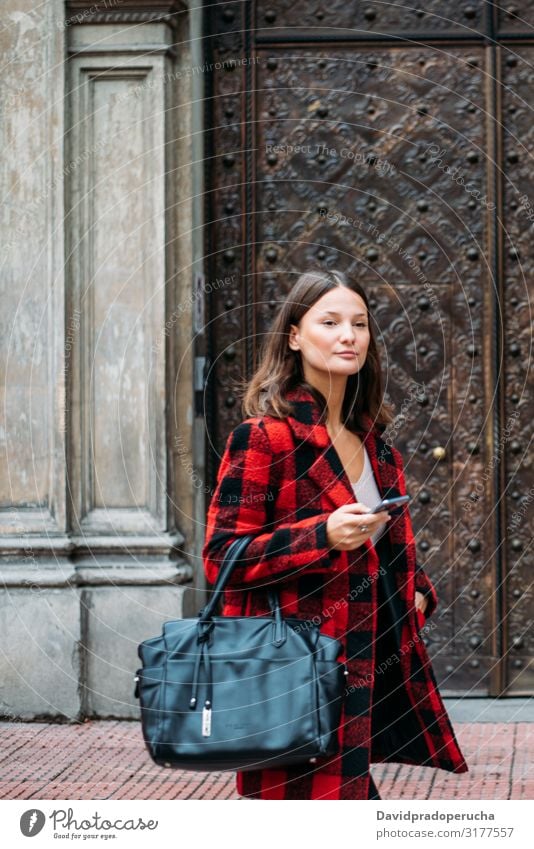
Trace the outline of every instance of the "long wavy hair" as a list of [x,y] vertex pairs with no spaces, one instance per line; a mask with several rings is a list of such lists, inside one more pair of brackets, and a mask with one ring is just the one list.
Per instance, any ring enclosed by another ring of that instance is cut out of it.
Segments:
[[341,417],[343,424],[350,430],[365,428],[366,424],[362,418],[363,413],[369,415],[373,425],[383,429],[393,421],[393,406],[383,400],[383,381],[372,317],[367,296],[364,290],[357,282],[349,281],[341,271],[306,271],[300,275],[283,302],[269,332],[265,335],[260,351],[259,365],[251,379],[237,384],[242,396],[242,410],[246,417],[265,415],[283,418],[294,413],[293,404],[285,398],[287,391],[300,386],[310,392],[317,402],[321,411],[320,421],[326,421],[327,411],[327,401],[323,394],[305,380],[300,351],[293,351],[289,346],[290,324],[298,325],[301,319],[322,296],[337,287],[344,286],[359,295],[365,303],[369,318],[370,340],[366,359],[362,368],[355,374],[348,376]]

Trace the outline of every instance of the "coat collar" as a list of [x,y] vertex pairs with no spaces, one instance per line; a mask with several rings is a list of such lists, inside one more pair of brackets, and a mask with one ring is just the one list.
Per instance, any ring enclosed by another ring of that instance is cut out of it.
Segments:
[[[326,425],[320,421],[320,408],[312,394],[301,385],[286,393],[286,399],[292,402],[295,414],[287,416],[287,421],[297,440],[311,444],[320,449],[317,457],[308,469],[308,475],[321,487],[321,492],[329,497],[335,508],[356,501],[353,488],[338,454],[330,438]],[[386,497],[389,490],[383,475],[383,464],[379,463],[377,456],[377,449],[384,445],[369,415],[365,415],[364,419],[367,429],[360,429],[356,431],[362,440],[370,459],[379,491],[382,497]]]

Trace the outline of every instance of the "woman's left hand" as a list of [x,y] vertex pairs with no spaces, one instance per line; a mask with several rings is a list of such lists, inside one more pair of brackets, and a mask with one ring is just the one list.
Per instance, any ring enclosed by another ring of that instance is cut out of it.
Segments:
[[417,591],[415,593],[415,607],[419,610],[424,614],[428,604],[428,600],[421,592]]

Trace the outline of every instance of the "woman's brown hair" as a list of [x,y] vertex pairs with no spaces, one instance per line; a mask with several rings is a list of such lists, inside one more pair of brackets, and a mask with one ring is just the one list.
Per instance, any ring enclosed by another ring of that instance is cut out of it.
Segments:
[[270,330],[265,336],[261,348],[259,365],[251,379],[242,383],[243,398],[242,407],[245,416],[270,415],[281,419],[294,413],[292,404],[284,397],[289,390],[301,386],[313,395],[321,410],[321,421],[325,420],[327,412],[327,402],[323,394],[304,379],[300,351],[293,351],[288,344],[291,323],[297,325],[310,308],[325,294],[335,288],[343,286],[358,294],[365,303],[369,317],[370,340],[366,360],[359,372],[348,377],[342,409],[342,422],[350,431],[366,427],[361,414],[369,414],[373,426],[384,427],[393,421],[393,407],[383,400],[383,382],[372,318],[366,293],[357,282],[349,281],[341,271],[309,271],[301,274],[283,302]]

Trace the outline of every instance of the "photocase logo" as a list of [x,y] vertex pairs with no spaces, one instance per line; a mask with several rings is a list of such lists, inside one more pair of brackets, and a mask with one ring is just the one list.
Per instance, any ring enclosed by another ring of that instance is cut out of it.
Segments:
[[20,819],[20,828],[23,835],[28,837],[32,837],[38,834],[42,829],[45,823],[45,815],[40,809],[29,809],[23,813]]

